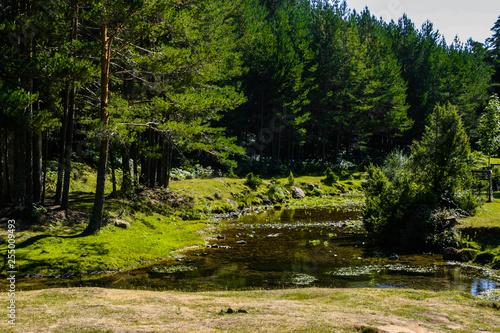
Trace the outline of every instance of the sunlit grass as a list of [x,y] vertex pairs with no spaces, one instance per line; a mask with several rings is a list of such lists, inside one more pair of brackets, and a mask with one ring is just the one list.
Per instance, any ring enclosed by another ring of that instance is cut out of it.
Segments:
[[[125,290],[94,288],[70,288],[20,292],[16,294],[18,315],[15,328],[11,330],[6,320],[0,321],[0,331],[25,332],[128,332],[136,331],[153,332],[375,332],[421,332],[424,326],[430,332],[498,332],[498,311],[492,301],[486,301],[462,292],[437,292],[417,290],[364,288],[360,289],[333,289],[303,288],[297,289],[190,293]],[[227,308],[245,310],[246,313],[227,313]],[[7,304],[7,293],[0,296],[1,303]]]
[[494,192],[494,201],[484,203],[478,210],[476,215],[461,220],[461,225],[465,227],[500,227],[500,192]]
[[[16,250],[16,263],[19,268],[20,274],[46,274],[55,275],[65,273],[74,273],[120,269],[138,265],[164,258],[169,258],[173,250],[193,245],[204,244],[203,236],[198,231],[206,228],[206,223],[198,221],[183,221],[175,217],[168,217],[157,214],[147,215],[140,213],[136,213],[129,220],[131,227],[127,229],[122,229],[111,224],[102,228],[98,234],[84,237],[68,237],[66,232],[55,233],[39,240],[28,246]],[[4,244],[0,248],[0,253],[5,253],[6,248]],[[83,230],[83,225],[72,230],[77,232]],[[31,232],[25,239],[35,235]]]

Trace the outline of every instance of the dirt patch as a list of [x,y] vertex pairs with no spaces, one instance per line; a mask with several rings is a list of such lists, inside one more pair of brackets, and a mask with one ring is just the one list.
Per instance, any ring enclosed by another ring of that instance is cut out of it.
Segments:
[[140,200],[150,207],[155,207],[164,206],[170,208],[188,208],[193,206],[193,199],[189,197],[185,197],[175,192],[164,189],[148,189],[140,191],[139,194]]

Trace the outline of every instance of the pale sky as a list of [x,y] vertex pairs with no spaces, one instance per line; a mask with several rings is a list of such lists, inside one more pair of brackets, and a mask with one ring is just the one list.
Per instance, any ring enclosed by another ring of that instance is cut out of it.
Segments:
[[405,13],[419,30],[426,20],[430,20],[434,26],[434,31],[439,30],[440,33],[445,36],[447,44],[451,44],[457,34],[462,42],[466,42],[470,38],[476,41],[484,43],[486,38],[493,36],[491,30],[500,15],[500,0],[346,0],[348,7],[360,13],[366,5],[369,9],[371,14],[388,22],[393,18],[395,22]]

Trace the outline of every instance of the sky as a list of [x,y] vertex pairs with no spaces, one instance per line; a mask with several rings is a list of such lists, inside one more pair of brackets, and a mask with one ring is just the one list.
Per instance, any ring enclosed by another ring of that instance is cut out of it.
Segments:
[[346,0],[347,4],[350,9],[354,9],[358,12],[362,11],[365,6],[369,7],[370,12],[378,18],[382,17],[385,21],[389,22],[392,18],[396,21],[405,13],[418,29],[425,21],[429,20],[433,23],[434,31],[438,30],[446,39],[447,44],[451,44],[457,34],[461,42],[466,42],[469,38],[482,43],[493,34],[491,30],[500,15],[500,0]]

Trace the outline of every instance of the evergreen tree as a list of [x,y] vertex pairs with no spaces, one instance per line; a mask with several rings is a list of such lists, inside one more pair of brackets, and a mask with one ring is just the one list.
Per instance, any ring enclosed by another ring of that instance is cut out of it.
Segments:
[[492,82],[494,86],[494,91],[498,96],[500,93],[500,15],[498,19],[495,23],[491,30],[494,34],[486,40],[486,42],[488,53],[488,63],[493,67],[494,73],[492,78]]
[[481,148],[481,150],[487,154],[489,159],[488,164],[490,164],[490,159],[491,155],[496,154],[500,145],[500,101],[497,95],[491,96],[491,98],[486,108],[484,113],[480,116],[478,130],[479,141],[478,143]]
[[417,182],[423,185],[428,192],[433,194],[438,198],[442,198],[453,199],[458,191],[465,188],[470,180],[470,171],[471,167],[469,163],[471,150],[469,140],[463,125],[457,108],[449,103],[443,106],[438,105],[430,116],[428,125],[422,138],[419,142],[416,141],[411,145],[413,166],[414,170],[418,170],[417,175]]

